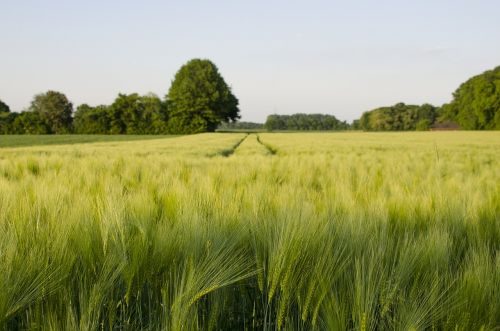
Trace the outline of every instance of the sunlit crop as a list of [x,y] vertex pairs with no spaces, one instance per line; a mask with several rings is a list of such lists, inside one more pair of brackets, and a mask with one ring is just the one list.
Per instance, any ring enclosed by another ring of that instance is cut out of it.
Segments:
[[152,140],[0,149],[0,329],[13,330],[441,330],[496,330],[500,325],[500,134],[495,132],[426,132],[418,133],[306,133],[204,134]]

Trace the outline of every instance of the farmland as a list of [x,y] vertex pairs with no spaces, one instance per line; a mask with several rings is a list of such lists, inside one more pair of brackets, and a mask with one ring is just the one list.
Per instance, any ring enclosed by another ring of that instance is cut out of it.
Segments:
[[497,330],[500,326],[500,132],[478,132],[342,133],[214,133],[131,141],[116,141],[20,147],[0,148],[0,329],[13,330],[436,330]]
[[[159,136],[149,135],[82,135],[74,134],[70,135],[66,134],[67,135],[2,135],[0,142],[0,147],[20,147],[42,145],[50,145],[73,144],[102,142],[125,141],[141,140],[154,139],[158,139]],[[165,137],[176,137],[171,135],[169,136],[162,136]]]

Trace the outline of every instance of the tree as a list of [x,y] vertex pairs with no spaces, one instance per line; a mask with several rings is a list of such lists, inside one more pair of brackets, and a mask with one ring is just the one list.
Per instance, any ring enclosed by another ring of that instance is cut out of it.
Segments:
[[168,114],[166,104],[159,99],[156,95],[150,94],[142,96],[136,93],[128,95],[120,93],[113,103],[107,109],[107,117],[109,120],[109,133],[114,134],[163,134],[167,133],[167,126]]
[[45,93],[36,95],[31,104],[30,111],[36,113],[44,124],[45,127],[48,128],[48,133],[62,134],[71,132],[72,126],[72,118],[73,106],[64,94],[54,91],[49,91]]
[[279,130],[285,130],[287,129],[287,125],[282,115],[273,114],[268,116],[264,125],[266,129],[270,131]]
[[346,130],[349,126],[345,121],[343,122],[339,121],[334,115],[314,114],[305,114],[297,113],[299,114],[287,115],[280,115],[274,114],[268,116],[265,124],[265,128],[270,131],[275,130]]
[[500,65],[494,69],[473,77],[462,84],[453,94],[453,99],[451,103],[443,106],[443,113],[440,119],[441,121],[448,120],[456,121],[463,129],[479,130],[484,129],[500,129]]
[[360,125],[360,120],[353,120],[352,124],[351,125],[351,129],[354,130],[359,130],[361,128]]
[[162,102],[155,94],[149,94],[145,96],[140,96],[137,94],[131,94],[115,101],[115,104],[120,104],[120,100],[123,108],[123,120],[125,124],[127,134],[142,134],[165,133],[168,116],[167,115]]
[[15,114],[10,112],[10,110],[9,106],[2,101],[0,99],[0,134],[7,134],[11,133],[11,127]]
[[141,101],[143,109],[142,120],[141,122],[142,124],[141,130],[145,133],[150,134],[168,134],[168,121],[169,117],[167,103],[162,101],[157,95],[151,93],[141,97]]
[[9,113],[10,111],[10,109],[8,105],[6,104],[1,100],[0,101],[0,113]]
[[417,122],[416,126],[416,130],[419,131],[428,131],[430,129],[431,123],[428,119],[423,119],[418,122]]
[[141,108],[139,102],[139,95],[135,93],[128,95],[120,93],[113,103],[109,108],[109,112],[111,115],[111,133],[116,134],[139,134],[139,125],[141,114]]
[[92,107],[86,104],[81,104],[77,109],[74,115],[73,124],[75,133],[84,134],[109,134],[110,122],[108,115],[107,106],[102,106]]
[[200,132],[213,131],[223,122],[236,121],[239,117],[238,100],[232,93],[230,88],[223,79],[214,63],[208,60],[197,59],[193,59],[181,67],[176,74],[169,91],[167,97],[169,109],[169,128],[172,133],[196,133]]
[[50,133],[50,127],[47,126],[40,113],[36,112],[24,111],[15,117],[12,124],[12,133],[21,134],[46,134]]
[[12,112],[0,112],[0,134],[9,134],[13,133],[13,124],[15,119],[18,115],[18,113]]
[[[361,129],[369,131],[404,131],[420,129],[421,130],[428,129],[436,120],[438,110],[435,106],[428,104],[424,104],[420,106],[416,105],[407,105],[403,103],[399,103],[389,107],[380,107],[368,112],[363,113],[359,121],[359,125]],[[417,124],[419,125],[417,129]]]
[[436,121],[438,115],[440,110],[436,107],[430,104],[427,103],[422,105],[418,108],[417,120],[421,121],[425,120],[429,122],[429,126],[430,125]]
[[222,123],[217,129],[219,131],[244,130],[260,130],[264,129],[264,124],[260,123],[250,122],[241,122],[237,121],[237,122],[226,123]]

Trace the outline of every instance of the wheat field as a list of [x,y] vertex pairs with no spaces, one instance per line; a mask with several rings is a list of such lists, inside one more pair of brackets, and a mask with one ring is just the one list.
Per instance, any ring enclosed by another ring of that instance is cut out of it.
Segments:
[[479,132],[351,133],[216,133],[148,140],[8,148],[0,148],[0,329],[9,330],[457,330],[500,330],[500,132]]

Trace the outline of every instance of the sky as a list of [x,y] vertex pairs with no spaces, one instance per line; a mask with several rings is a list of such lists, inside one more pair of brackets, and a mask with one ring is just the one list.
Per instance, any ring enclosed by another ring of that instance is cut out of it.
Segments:
[[26,109],[35,94],[53,90],[64,92],[75,106],[84,103],[92,105],[110,104],[119,93],[154,93],[164,98],[177,70],[191,58],[207,58],[214,62],[240,102],[242,121],[264,122],[268,114],[319,113],[331,114],[342,120],[352,121],[368,110],[401,102],[419,104],[427,102],[438,105],[451,101],[453,90],[470,77],[500,65],[500,0],[423,0],[279,1],[267,0],[237,1],[212,1],[46,0],[0,0],[0,98],[15,111]]

